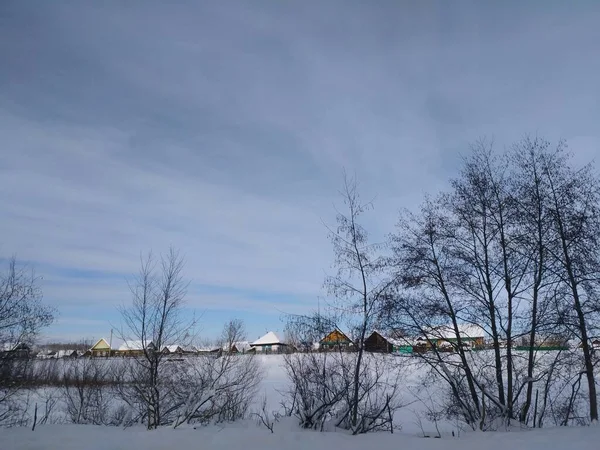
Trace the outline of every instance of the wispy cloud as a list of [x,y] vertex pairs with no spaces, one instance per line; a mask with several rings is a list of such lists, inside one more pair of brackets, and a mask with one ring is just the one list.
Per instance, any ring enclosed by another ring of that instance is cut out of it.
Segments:
[[[377,238],[392,230],[398,208],[415,206],[424,194],[444,187],[472,140],[484,135],[493,136],[501,147],[530,132],[553,139],[566,138],[582,163],[598,154],[600,60],[598,54],[600,7],[594,3],[566,5],[561,2],[485,4],[478,2],[456,3],[340,2],[285,4],[222,2],[184,6],[155,2],[136,4],[41,2],[4,3],[0,17],[0,131],[1,251],[35,263],[44,278],[45,297],[69,318],[92,316],[105,323],[116,321],[115,306],[128,300],[126,277],[137,271],[140,252],[178,246],[187,258],[186,274],[191,280],[189,303],[217,320],[235,312],[252,319],[251,330],[278,325],[278,304],[297,312],[313,305],[332,257],[321,220],[331,223],[342,167],[357,172],[366,197],[376,197],[377,208],[368,223]],[[75,324],[62,319],[48,332],[55,336],[72,334]],[[88,324],[95,334],[105,334],[103,322]]]

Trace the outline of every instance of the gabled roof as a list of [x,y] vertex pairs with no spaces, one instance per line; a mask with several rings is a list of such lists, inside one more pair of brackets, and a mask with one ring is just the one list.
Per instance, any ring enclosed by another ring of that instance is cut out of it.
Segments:
[[93,350],[102,343],[104,344],[104,347],[110,348],[110,346],[107,340],[103,338],[100,338],[91,348],[91,350]]
[[174,353],[178,351],[179,350],[183,351],[183,347],[182,347],[178,345],[168,345],[163,347],[162,351],[168,350],[169,353]]
[[229,343],[227,343],[222,346],[223,351],[228,351],[231,349],[235,348],[238,352],[242,352],[242,353],[247,351],[251,348],[251,344],[247,341],[240,341],[236,342],[233,342],[230,347]]
[[253,342],[250,344],[251,346],[274,345],[285,345],[283,342],[274,332],[271,331],[266,334],[257,340]]
[[374,330],[369,337],[373,335],[373,334],[377,334],[387,341],[388,343],[396,346],[400,346],[413,345],[411,340],[410,340],[406,338],[393,338],[380,331],[376,330]]
[[[320,343],[336,342],[342,342],[346,341],[348,342],[352,342],[350,338],[347,335],[337,328],[335,328],[324,337],[320,340]],[[333,334],[337,334],[340,337],[344,339],[345,340],[335,339],[337,340],[331,341],[326,340]]]

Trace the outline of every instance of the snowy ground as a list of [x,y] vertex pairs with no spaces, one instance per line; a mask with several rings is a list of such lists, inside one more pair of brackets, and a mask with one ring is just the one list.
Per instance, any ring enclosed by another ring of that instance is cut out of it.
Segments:
[[[379,450],[392,449],[453,449],[468,450],[475,449],[496,450],[518,449],[539,450],[561,449],[580,450],[600,448],[600,426],[590,427],[551,428],[540,430],[514,430],[498,432],[459,432],[457,424],[442,421],[438,426],[442,434],[441,438],[424,438],[422,433],[432,436],[436,435],[434,424],[425,420],[418,424],[417,415],[423,412],[424,406],[415,400],[413,393],[422,388],[417,385],[419,374],[410,358],[390,357],[398,360],[396,365],[402,376],[403,400],[408,406],[398,411],[395,417],[395,434],[381,433],[353,437],[342,431],[323,433],[300,430],[294,418],[285,418],[275,424],[273,435],[251,419],[233,424],[182,429],[164,428],[150,432],[141,427],[123,428],[57,424],[40,426],[33,432],[28,428],[0,429],[0,450],[51,449],[69,450],[74,449],[107,450],[128,449],[206,449],[210,450],[243,448],[247,450],[291,449],[306,450],[331,449],[334,445],[349,450],[371,448]],[[288,386],[282,356],[272,355],[258,357],[266,373],[256,403],[266,394],[269,411],[280,410],[281,392]]]
[[600,427],[572,428],[556,428],[539,430],[485,433],[476,432],[456,437],[444,437],[440,439],[427,439],[401,433],[394,434],[378,433],[359,436],[350,436],[342,432],[321,433],[296,429],[293,423],[278,423],[272,433],[249,422],[221,427],[216,426],[173,430],[168,427],[151,432],[141,428],[124,429],[113,427],[103,427],[80,425],[51,425],[40,427],[33,432],[25,428],[0,429],[0,447],[4,450],[35,450],[39,449],[74,450],[134,450],[195,449],[230,450],[242,448],[246,450],[313,450],[339,448],[350,450],[375,449],[379,450],[398,449],[423,450],[435,449],[444,450],[540,450],[563,449],[576,450],[599,449]]

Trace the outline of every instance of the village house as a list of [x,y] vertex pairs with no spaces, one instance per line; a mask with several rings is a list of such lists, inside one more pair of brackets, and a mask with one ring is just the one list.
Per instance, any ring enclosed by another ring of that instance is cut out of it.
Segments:
[[448,351],[452,351],[457,344],[459,335],[463,346],[470,349],[475,348],[483,348],[485,344],[485,332],[483,328],[477,325],[471,324],[458,324],[458,337],[453,326],[447,325],[443,325],[430,328],[424,335],[428,349],[434,346],[439,349]]
[[381,353],[392,353],[409,354],[413,353],[413,343],[404,338],[393,338],[379,331],[373,331],[369,337],[365,341],[365,351]]
[[184,348],[178,345],[168,345],[163,347],[162,352],[163,354],[168,355],[183,355],[185,352]]
[[0,346],[0,358],[12,358],[25,359],[31,357],[31,347],[27,344],[23,342],[19,342],[15,343],[5,343]]
[[247,341],[240,341],[238,342],[234,342],[230,345],[229,343],[222,346],[223,352],[237,354],[241,353],[242,354],[248,353],[251,349],[251,344]]
[[287,351],[287,345],[273,332],[271,331],[266,334],[260,338],[250,344],[251,348],[258,353],[283,353]]
[[319,341],[319,351],[348,351],[353,350],[354,344],[346,334],[336,328]]
[[[548,351],[559,350],[565,350],[569,348],[572,343],[566,338],[561,336],[543,335],[539,335],[535,338],[533,349],[536,350]],[[525,351],[529,351],[531,347],[529,337],[523,336],[517,344],[513,346],[515,350]]]
[[155,346],[152,342],[148,342],[145,348],[142,340],[132,340],[130,341],[124,341],[119,347],[115,353],[117,356],[128,357],[133,357],[140,356],[144,354],[144,350],[153,351],[155,350]]
[[208,354],[213,355],[217,355],[221,353],[223,349],[219,346],[205,346],[203,347],[194,347],[194,353],[201,355],[206,355]]
[[77,350],[71,349],[68,349],[64,350],[59,350],[55,352],[54,357],[57,358],[76,358],[79,356],[79,352]]
[[100,338],[89,350],[89,355],[93,357],[106,357],[111,356],[111,348],[108,342],[104,338]]

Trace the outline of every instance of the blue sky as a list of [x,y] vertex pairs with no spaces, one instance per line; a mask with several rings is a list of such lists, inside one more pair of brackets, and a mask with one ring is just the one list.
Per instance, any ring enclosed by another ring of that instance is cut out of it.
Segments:
[[315,307],[333,258],[322,221],[331,224],[343,167],[358,175],[365,197],[376,196],[375,210],[366,221],[376,238],[392,230],[400,207],[415,207],[426,193],[444,188],[473,141],[487,135],[502,149],[526,134],[539,134],[551,140],[565,138],[579,161],[586,162],[600,154],[600,4],[596,2],[425,2],[332,0],[325,2],[154,2],[0,1],[0,211],[0,257],[15,255],[34,266],[43,279],[44,298],[60,312],[57,322],[45,334],[46,340],[106,337],[119,319],[115,308],[129,300],[126,278],[137,271],[140,252],[178,247],[186,257],[186,275],[191,281],[187,305],[202,314],[203,334],[212,338],[229,317],[245,319],[251,340],[270,329],[282,330],[281,312],[306,312]]

